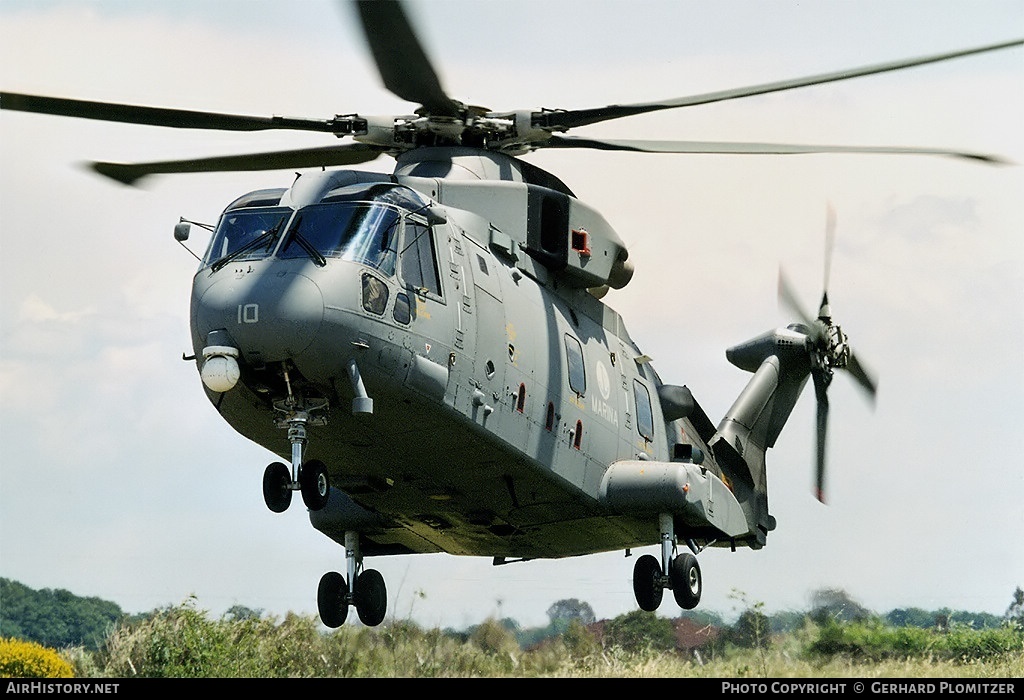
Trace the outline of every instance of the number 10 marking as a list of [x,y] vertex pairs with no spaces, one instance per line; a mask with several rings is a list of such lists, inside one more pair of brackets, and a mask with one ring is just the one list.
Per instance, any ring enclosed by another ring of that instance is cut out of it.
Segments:
[[252,303],[237,306],[237,320],[238,324],[253,324],[258,323],[259,309],[259,304]]

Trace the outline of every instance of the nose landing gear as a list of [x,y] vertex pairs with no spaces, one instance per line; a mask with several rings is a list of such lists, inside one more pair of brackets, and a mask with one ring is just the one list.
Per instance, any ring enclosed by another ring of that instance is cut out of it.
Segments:
[[[702,591],[702,579],[699,565],[695,556],[688,551],[673,557],[675,545],[674,525],[671,515],[663,514],[658,517],[662,543],[661,562],[652,555],[642,555],[634,565],[633,584],[635,596],[640,609],[653,612],[660,606],[665,588],[671,589],[678,605],[684,609],[693,609],[699,603]],[[689,542],[690,547],[696,552],[696,546]]]
[[287,429],[288,439],[291,445],[291,470],[282,462],[274,462],[265,469],[263,480],[264,501],[271,511],[281,513],[289,507],[293,491],[300,490],[304,504],[309,510],[318,511],[326,506],[330,492],[329,480],[325,464],[318,460],[303,461],[303,454],[307,441],[307,426],[326,426],[326,417],[312,415],[326,409],[329,405],[327,399],[315,399],[303,400],[296,397],[292,390],[287,368],[282,372],[289,392],[286,398],[274,402],[274,409],[285,415],[276,422],[279,428]]
[[325,420],[310,417],[309,410],[291,410],[279,423],[279,427],[287,427],[292,452],[291,471],[285,464],[278,462],[271,463],[264,472],[263,487],[265,503],[271,511],[280,513],[288,508],[291,501],[292,491],[300,491],[304,503],[308,509],[316,511],[325,507],[329,498],[330,488],[326,466],[319,460],[310,460],[303,462],[303,453],[307,440],[306,425],[311,424],[326,424]]
[[378,571],[371,569],[362,570],[362,557],[359,551],[359,533],[348,531],[345,535],[347,577],[337,572],[329,572],[323,575],[318,586],[318,611],[322,622],[327,626],[333,628],[340,627],[347,618],[349,606],[354,605],[360,620],[365,626],[378,626],[385,618],[387,606],[387,593],[383,577]]

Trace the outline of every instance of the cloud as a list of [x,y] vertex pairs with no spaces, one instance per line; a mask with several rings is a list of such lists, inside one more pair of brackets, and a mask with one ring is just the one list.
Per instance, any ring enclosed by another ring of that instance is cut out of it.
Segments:
[[65,323],[76,323],[97,314],[94,305],[79,309],[66,311],[58,311],[51,305],[34,293],[32,293],[22,300],[19,310],[19,319],[31,323],[38,324],[50,322]]

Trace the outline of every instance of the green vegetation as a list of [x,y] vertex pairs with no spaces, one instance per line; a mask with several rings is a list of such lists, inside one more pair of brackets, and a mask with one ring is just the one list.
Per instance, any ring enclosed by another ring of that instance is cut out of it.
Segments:
[[33,642],[0,638],[0,678],[73,678],[72,665],[55,651]]
[[671,620],[659,617],[653,613],[637,610],[609,620],[605,627],[605,640],[609,646],[620,649],[629,654],[648,652],[670,652],[676,649],[676,639]]
[[916,627],[890,627],[878,619],[862,622],[844,623],[828,622],[818,631],[818,635],[808,649],[813,653],[829,656],[843,655],[854,659],[875,661],[888,659],[927,658],[961,661],[981,660],[1021,651],[1024,637],[1019,630],[1009,625],[994,629],[976,629],[966,626],[954,626],[948,629],[924,629]]
[[[423,629],[410,621],[389,621],[373,629],[354,624],[328,631],[315,616],[288,615],[281,619],[237,605],[217,620],[196,606],[194,599],[135,618],[122,615],[97,644],[61,645],[59,653],[14,640],[0,639],[0,676],[52,676],[70,673],[77,677],[703,677],[713,678],[854,677],[966,677],[1019,678],[1024,676],[1024,628],[1020,618],[1024,597],[1019,588],[1004,618],[947,612],[875,615],[852,603],[843,591],[821,592],[810,612],[771,616],[739,596],[744,608],[730,625],[714,613],[693,612],[675,621],[639,610],[597,623],[589,605],[573,599],[556,602],[547,612],[552,623],[541,630],[521,630],[513,620],[488,620],[465,631]],[[893,619],[906,619],[908,624],[896,625]],[[930,616],[932,626],[920,624]]]
[[738,646],[730,633],[704,648],[703,660],[675,649],[665,631],[671,631],[671,621],[645,612],[633,612],[606,622],[603,640],[575,619],[563,633],[527,650],[520,647],[513,630],[498,620],[487,620],[467,634],[425,630],[409,622],[392,622],[373,629],[352,625],[327,633],[314,616],[212,619],[188,602],[156,612],[143,621],[127,621],[117,627],[99,652],[72,651],[67,654],[78,675],[97,677],[490,677],[838,677],[861,676],[933,677],[1020,677],[1024,670],[1024,633],[1010,625],[993,629],[953,628],[949,630],[892,627],[881,621],[816,623],[808,618],[800,630],[771,637],[753,647]]
[[0,577],[0,630],[5,636],[34,641],[44,646],[56,648],[72,646],[82,646],[88,649],[97,649],[115,623],[124,618],[124,613],[116,604],[96,598],[84,598],[76,596],[65,590],[34,590],[20,583]]

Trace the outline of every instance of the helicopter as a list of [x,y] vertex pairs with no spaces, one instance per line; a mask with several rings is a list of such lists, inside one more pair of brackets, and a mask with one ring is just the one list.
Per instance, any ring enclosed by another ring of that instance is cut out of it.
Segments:
[[[347,575],[327,574],[318,594],[321,617],[332,627],[342,623],[351,604],[366,625],[384,619],[385,584],[362,557],[439,551],[509,560],[562,557],[662,543],[661,561],[643,556],[634,567],[634,591],[641,609],[655,609],[668,588],[684,609],[698,604],[702,583],[696,556],[705,546],[760,548],[775,522],[768,512],[764,459],[808,378],[812,378],[820,409],[819,445],[824,445],[828,384],[834,370],[846,370],[871,393],[874,389],[823,299],[819,314],[729,351],[729,358],[755,378],[717,427],[684,386],[665,386],[602,296],[629,283],[632,272],[625,245],[595,209],[577,200],[566,184],[516,157],[542,147],[684,153],[730,146],[575,139],[558,135],[569,129],[619,117],[840,79],[836,74],[710,97],[572,111],[492,112],[447,99],[398,4],[380,2],[359,4],[370,43],[388,89],[422,108],[402,117],[343,116],[325,120],[262,119],[2,94],[0,108],[111,120],[199,128],[283,128],[317,131],[353,138],[347,146],[254,156],[135,165],[97,164],[96,171],[128,183],[157,173],[360,164],[388,153],[399,161],[393,176],[350,170],[305,174],[289,187],[248,193],[229,205],[214,233],[193,287],[193,355],[210,399],[234,429],[282,456],[265,471],[264,494],[271,511],[285,510],[294,491],[300,491],[314,527],[346,547]],[[759,152],[805,152],[809,147],[763,145]],[[440,453],[424,448],[441,433],[449,446]],[[187,223],[175,231],[185,241]]]

